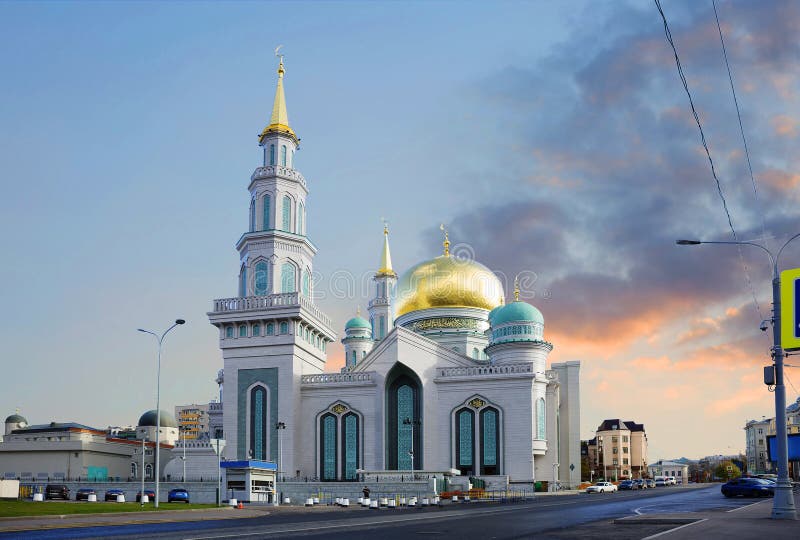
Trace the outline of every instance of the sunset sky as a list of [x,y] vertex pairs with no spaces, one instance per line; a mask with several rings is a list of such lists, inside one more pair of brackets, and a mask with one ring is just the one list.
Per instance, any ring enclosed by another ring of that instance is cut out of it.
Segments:
[[[651,460],[744,452],[744,422],[774,414],[774,397],[762,383],[761,367],[769,363],[770,334],[758,330],[771,305],[770,264],[760,251],[719,246],[676,247],[675,238],[731,240],[731,232],[657,10],[651,1],[565,2],[260,2],[0,3],[0,165],[0,226],[3,368],[0,415],[19,409],[30,422],[73,421],[100,427],[133,424],[142,412],[155,406],[155,344],[135,328],[164,329],[178,316],[189,321],[167,338],[162,373],[162,407],[207,401],[216,396],[215,372],[222,366],[216,331],[206,320],[212,299],[236,295],[238,256],[233,245],[248,225],[248,179],[261,158],[256,137],[269,119],[276,80],[274,47],[284,45],[289,121],[303,141],[296,164],[309,182],[308,233],[320,251],[315,260],[317,302],[334,318],[336,332],[369,298],[364,285],[378,267],[384,216],[390,223],[392,255],[398,272],[441,252],[440,222],[448,224],[452,244],[506,277],[523,272],[523,297],[543,312],[552,361],[581,360],[581,438],[589,438],[603,418],[620,418],[645,424]],[[800,229],[800,108],[800,3],[759,1],[717,1],[756,183],[750,179],[711,1],[662,0],[739,238],[764,240],[774,250]],[[787,402],[798,399],[800,370],[788,368]],[[785,250],[782,268],[800,267],[800,241]],[[329,348],[329,371],[342,367],[342,347]]]

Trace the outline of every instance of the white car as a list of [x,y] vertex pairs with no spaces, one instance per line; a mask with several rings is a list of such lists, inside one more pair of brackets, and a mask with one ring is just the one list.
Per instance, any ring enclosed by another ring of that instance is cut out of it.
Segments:
[[587,493],[615,492],[617,491],[617,486],[609,482],[598,482],[593,485],[587,487],[585,491]]

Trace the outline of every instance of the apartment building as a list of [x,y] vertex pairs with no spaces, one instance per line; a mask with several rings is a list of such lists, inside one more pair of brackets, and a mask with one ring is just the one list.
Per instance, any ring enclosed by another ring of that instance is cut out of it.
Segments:
[[175,415],[181,434],[181,439],[191,440],[195,440],[209,433],[209,404],[193,404],[189,405],[181,405],[175,407]]
[[621,478],[639,478],[647,475],[647,438],[644,425],[631,421],[622,421],[618,419],[607,419],[602,422],[596,431],[595,437],[587,442],[587,453],[590,467],[594,472],[594,476],[617,480]]

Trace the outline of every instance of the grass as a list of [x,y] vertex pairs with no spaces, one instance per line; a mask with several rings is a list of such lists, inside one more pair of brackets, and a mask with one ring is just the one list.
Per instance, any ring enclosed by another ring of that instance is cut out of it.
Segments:
[[168,503],[161,501],[157,510],[152,503],[146,504],[142,507],[140,503],[132,502],[121,503],[111,502],[95,502],[97,503],[57,501],[34,502],[27,500],[0,500],[0,517],[20,517],[54,515],[107,513],[124,512],[161,511],[172,511],[215,508],[216,504],[202,504]]

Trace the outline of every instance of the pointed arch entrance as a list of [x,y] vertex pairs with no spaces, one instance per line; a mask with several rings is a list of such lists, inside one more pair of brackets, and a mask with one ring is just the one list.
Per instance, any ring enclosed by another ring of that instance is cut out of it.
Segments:
[[419,470],[423,468],[422,391],[422,384],[418,376],[413,371],[403,364],[398,363],[387,373],[385,390],[387,415],[386,419],[386,468],[390,470]]

